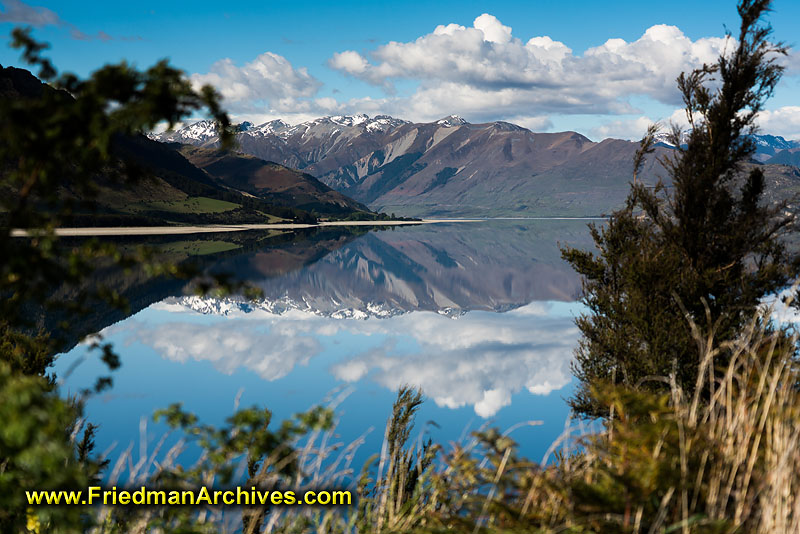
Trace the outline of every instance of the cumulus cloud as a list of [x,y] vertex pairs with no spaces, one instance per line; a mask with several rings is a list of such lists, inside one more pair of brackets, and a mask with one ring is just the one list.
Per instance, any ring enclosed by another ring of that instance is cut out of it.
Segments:
[[333,68],[344,72],[348,74],[359,76],[360,75],[364,75],[370,66],[366,58],[357,52],[353,51],[346,51],[339,53],[335,53],[329,61],[329,65]]
[[453,109],[466,115],[488,109],[495,115],[516,115],[554,113],[629,113],[634,110],[626,100],[630,95],[647,95],[661,102],[679,103],[674,81],[679,73],[714,60],[725,47],[725,38],[710,37],[693,41],[675,26],[661,25],[652,26],[638,39],[632,42],[612,38],[578,56],[566,45],[547,36],[532,37],[526,41],[512,36],[512,29],[490,14],[481,14],[470,28],[454,24],[436,26],[433,32],[410,42],[391,42],[372,51],[368,58],[358,52],[350,50],[336,54],[328,63],[332,68],[376,85],[386,85],[397,79],[419,80],[421,86],[410,99],[411,108],[420,115],[431,116],[431,110]]
[[[363,113],[392,115],[416,121],[432,121],[455,112],[473,122],[506,120],[540,131],[552,128],[551,116],[580,114],[622,116],[595,128],[589,135],[637,138],[644,129],[646,112],[630,102],[633,96],[677,107],[682,103],[674,80],[681,73],[711,62],[735,44],[722,37],[688,38],[678,27],[662,24],[650,27],[637,39],[628,41],[614,37],[581,53],[548,36],[516,37],[510,27],[487,12],[475,18],[471,26],[448,24],[436,26],[432,32],[406,42],[390,42],[366,51],[344,50],[332,54],[327,63],[333,70],[383,89],[386,97],[345,99],[317,96],[321,83],[303,68],[292,66],[284,57],[267,52],[241,68],[228,59],[216,63],[207,74],[193,75],[198,82],[211,83],[222,91],[232,112],[239,118],[256,122],[282,118],[296,123],[323,115]],[[798,72],[800,56],[793,52],[784,61],[792,74]],[[403,92],[393,88],[402,81]]]
[[253,325],[250,321],[217,323],[212,325],[202,325],[194,323],[172,322],[156,325],[145,325],[133,326],[138,341],[150,346],[164,358],[181,363],[191,360],[211,362],[219,372],[230,374],[241,368],[253,371],[266,380],[274,380],[284,377],[297,365],[304,364],[320,351],[320,345],[312,336],[296,335],[297,329],[288,330],[280,324]]
[[[590,130],[589,135],[594,139],[599,140],[610,137],[632,140],[640,140],[651,123],[659,122],[662,126],[663,132],[669,129],[670,124],[675,124],[684,130],[689,130],[689,123],[684,109],[676,109],[669,117],[649,117],[644,115],[628,119],[610,121]],[[789,140],[800,140],[800,106],[785,106],[776,109],[761,111],[757,117],[756,121],[761,133],[782,136]]]
[[501,24],[497,18],[489,14],[484,13],[475,19],[474,23],[474,27],[483,33],[485,41],[501,44],[509,43],[512,38],[511,36],[512,28]]
[[683,130],[689,130],[689,123],[684,109],[676,109],[668,117],[655,117],[639,116],[634,118],[618,120],[613,120],[591,129],[589,135],[596,140],[601,140],[609,137],[614,138],[632,140],[638,141],[642,138],[651,124],[658,123],[661,127],[661,132],[667,132],[671,129],[672,125],[677,125]]
[[285,57],[269,52],[265,52],[243,66],[238,66],[229,58],[219,60],[212,65],[208,73],[192,75],[192,80],[196,85],[211,84],[219,90],[231,111],[272,109],[282,111],[302,112],[304,107],[313,107],[315,103],[306,99],[314,96],[322,84],[303,67],[295,68]]
[[765,110],[760,113],[757,120],[762,132],[775,135],[779,135],[791,140],[800,140],[800,106],[787,106],[772,110]]
[[547,131],[549,130],[554,126],[549,116],[536,116],[519,115],[515,116],[504,117],[504,121],[524,127],[536,132]]
[[647,129],[654,121],[646,116],[642,116],[632,119],[616,120],[603,124],[590,130],[589,135],[592,139],[599,140],[607,138],[614,138],[632,140],[641,139]]

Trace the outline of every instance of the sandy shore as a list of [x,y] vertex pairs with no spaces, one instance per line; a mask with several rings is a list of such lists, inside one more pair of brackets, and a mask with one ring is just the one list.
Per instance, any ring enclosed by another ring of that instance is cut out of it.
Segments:
[[[480,222],[476,219],[424,219],[419,221],[339,221],[323,222],[316,224],[302,224],[286,223],[264,224],[220,225],[175,226],[133,227],[95,227],[73,228],[59,228],[54,231],[57,235],[67,237],[131,236],[144,235],[175,235],[222,232],[235,232],[253,230],[292,230],[331,226],[388,226],[429,224],[459,222]],[[11,232],[12,237],[26,237],[30,234],[25,230],[16,229]]]

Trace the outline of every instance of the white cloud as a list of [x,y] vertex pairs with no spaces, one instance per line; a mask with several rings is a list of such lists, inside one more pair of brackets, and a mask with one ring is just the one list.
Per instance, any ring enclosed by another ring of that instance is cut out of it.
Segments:
[[339,53],[335,53],[330,61],[330,66],[335,69],[343,71],[349,74],[360,75],[366,71],[369,65],[368,60],[355,51],[346,51]]
[[601,125],[590,130],[589,135],[592,139],[599,140],[607,138],[615,138],[631,140],[636,140],[641,139],[647,129],[654,121],[646,116],[641,116],[633,119],[615,120]]
[[504,119],[506,121],[529,129],[535,132],[548,131],[553,127],[553,123],[548,116],[532,116],[518,115],[516,116],[511,116]]
[[[640,140],[651,123],[658,122],[662,125],[662,131],[668,131],[670,124],[676,124],[684,130],[689,130],[689,123],[684,109],[677,109],[668,117],[654,117],[640,116],[633,118],[610,121],[590,130],[589,135],[594,139],[599,140],[610,137],[632,140]],[[765,110],[759,113],[756,121],[761,133],[782,136],[789,140],[800,140],[800,106],[785,106],[772,110]]]
[[603,124],[590,130],[589,135],[596,140],[601,140],[609,137],[623,139],[638,141],[642,138],[651,124],[659,123],[662,132],[666,132],[670,131],[673,124],[678,126],[683,130],[689,130],[689,123],[684,109],[676,109],[667,117],[653,117],[641,116],[629,119],[615,120]]
[[[323,115],[363,113],[387,114],[415,121],[433,121],[454,112],[472,122],[506,120],[540,131],[552,128],[551,116],[580,114],[620,116],[588,132],[595,137],[639,138],[646,126],[647,113],[630,102],[633,96],[636,102],[654,101],[676,107],[682,104],[675,80],[680,73],[714,61],[725,50],[731,51],[734,44],[723,37],[689,38],[677,27],[661,24],[650,27],[637,39],[628,41],[614,37],[580,54],[548,36],[515,37],[511,28],[489,13],[483,13],[468,27],[457,24],[437,25],[432,32],[406,42],[388,42],[369,51],[342,50],[333,54],[327,63],[330,68],[383,89],[386,97],[342,99],[318,95],[322,84],[303,67],[294,67],[286,58],[268,51],[241,67],[228,58],[214,63],[208,73],[191,76],[196,83],[211,83],[222,92],[227,107],[237,119],[259,123],[279,117],[294,124]],[[765,122],[787,135],[794,135],[799,129],[779,124],[777,116],[793,120],[787,110],[780,115],[765,115]],[[798,71],[800,56],[793,52],[784,61],[791,73]],[[399,94],[393,85],[401,80],[406,82]]]
[[131,327],[136,333],[137,340],[150,346],[166,359],[183,363],[189,360],[210,361],[220,372],[231,374],[241,367],[251,370],[266,380],[274,380],[284,377],[298,364],[304,364],[320,351],[320,345],[312,336],[296,335],[296,328],[289,331],[276,324],[268,329],[259,328],[248,321],[240,322],[226,321],[210,325],[203,325],[195,323],[173,322],[156,325],[140,325]]
[[[455,320],[429,313],[414,313],[376,322],[384,333],[403,332],[405,336],[393,335],[379,347],[335,365],[331,371],[339,379],[349,381],[371,379],[392,390],[406,384],[418,386],[439,405],[454,408],[471,405],[480,417],[491,417],[501,408],[510,404],[512,395],[524,390],[532,394],[545,395],[562,388],[572,380],[569,365],[578,333],[570,316],[555,317],[542,314],[544,303],[536,303],[504,314],[484,313],[469,313]],[[413,339],[420,349],[410,353],[396,348],[402,338]]]
[[502,25],[498,19],[492,15],[485,13],[475,19],[474,23],[474,27],[483,33],[485,41],[501,44],[509,43],[513,39],[511,35],[512,31],[511,27]]
[[725,39],[713,37],[692,41],[675,26],[657,25],[650,28],[636,41],[628,42],[621,39],[611,39],[579,56],[564,44],[545,36],[532,37],[525,42],[512,36],[511,29],[489,13],[475,18],[472,28],[455,25],[439,26],[431,33],[409,42],[391,42],[371,51],[371,62],[359,52],[347,51],[336,54],[329,63],[332,68],[377,85],[386,85],[397,79],[418,80],[421,86],[408,100],[408,109],[420,116],[435,117],[447,110],[466,115],[483,114],[497,116],[529,115],[540,116],[546,113],[630,113],[633,109],[626,99],[633,95],[647,95],[661,102],[675,104],[680,102],[674,80],[681,72],[715,60],[725,46]]
[[223,96],[225,105],[233,112],[247,111],[251,112],[268,110],[298,112],[298,108],[313,105],[307,99],[316,95],[322,83],[308,73],[306,67],[296,68],[284,57],[271,52],[265,52],[241,67],[236,65],[231,59],[227,58],[215,62],[207,74],[194,74],[190,77],[195,85],[209,84],[215,87]]
[[784,136],[788,140],[800,140],[800,106],[786,106],[773,110],[767,110],[760,113],[757,121],[760,127],[762,133]]

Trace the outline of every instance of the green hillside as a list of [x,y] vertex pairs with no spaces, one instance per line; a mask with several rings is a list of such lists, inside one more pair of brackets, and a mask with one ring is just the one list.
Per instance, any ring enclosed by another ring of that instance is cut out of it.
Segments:
[[[69,209],[60,224],[64,226],[140,226],[174,224],[233,224],[287,222],[314,222],[318,214],[337,219],[374,214],[364,206],[330,189],[309,176],[282,166],[231,153],[216,158],[216,170],[223,173],[222,177],[213,175],[189,161],[181,152],[181,145],[160,143],[139,135],[113,138],[113,163],[105,167],[93,180],[89,189],[78,187],[64,179],[58,186],[58,199]],[[57,93],[26,70],[0,66],[0,99],[33,100],[56,96],[59,106],[72,106],[75,102],[68,93]],[[257,188],[238,187],[235,178],[243,172],[252,172],[257,181]],[[30,201],[43,211],[54,209],[43,200],[33,196]],[[18,193],[6,184],[0,193],[14,196]]]

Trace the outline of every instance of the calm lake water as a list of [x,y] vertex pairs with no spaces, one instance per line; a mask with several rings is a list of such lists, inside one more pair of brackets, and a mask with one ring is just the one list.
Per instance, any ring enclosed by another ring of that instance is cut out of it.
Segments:
[[[538,221],[512,220],[414,226],[354,233],[339,229],[300,235],[257,236],[233,243],[230,236],[195,242],[162,240],[160,247],[174,254],[195,254],[205,270],[231,273],[262,288],[265,299],[254,301],[184,296],[184,285],[147,282],[133,288],[129,297],[137,312],[126,318],[98,313],[96,327],[122,357],[122,367],[114,373],[114,388],[87,401],[87,418],[100,425],[98,451],[109,450],[112,459],[131,444],[156,443],[165,427],[147,421],[154,411],[177,401],[208,423],[219,424],[233,412],[235,403],[268,407],[278,421],[336,397],[337,439],[346,444],[364,436],[355,464],[379,451],[386,422],[398,387],[408,385],[421,387],[427,399],[417,419],[415,434],[424,433],[440,443],[461,440],[486,423],[504,430],[523,421],[540,421],[540,425],[522,425],[511,433],[525,454],[538,461],[562,432],[568,415],[565,399],[573,391],[570,363],[579,332],[572,321],[581,308],[575,301],[580,287],[578,278],[560,258],[558,245],[591,246],[585,221]],[[107,372],[94,353],[81,343],[60,357],[55,368],[65,393],[79,391]]]

